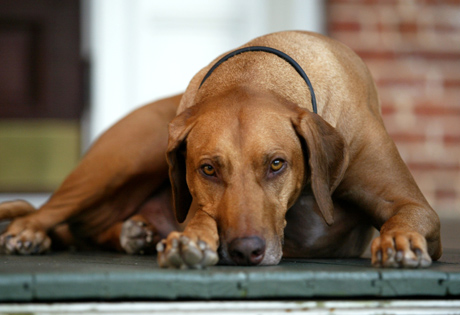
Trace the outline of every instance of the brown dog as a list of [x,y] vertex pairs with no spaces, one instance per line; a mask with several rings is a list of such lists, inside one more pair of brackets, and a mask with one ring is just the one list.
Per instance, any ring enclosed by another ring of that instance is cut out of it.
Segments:
[[[18,201],[0,205],[0,219],[24,215],[12,222],[0,240],[3,250],[8,253],[30,254],[48,251],[51,242],[48,235],[64,244],[96,244],[136,253],[153,251],[156,242],[165,237],[157,246],[159,266],[201,268],[218,262],[242,265],[277,264],[282,257],[351,257],[361,255],[372,237],[372,225],[381,231],[372,244],[372,262],[374,266],[395,267],[424,267],[441,256],[440,226],[438,217],[424,198],[383,126],[375,85],[365,65],[352,51],[340,43],[319,35],[305,32],[281,32],[260,37],[242,47],[263,46],[286,53],[295,63],[268,51],[249,51],[228,58],[224,61],[219,58],[193,78],[184,95],[163,100],[139,109],[121,121],[101,137],[46,204],[36,213],[26,202]],[[313,113],[313,94],[317,96],[318,114]],[[302,69],[309,76],[312,89],[301,75]],[[177,223],[172,214],[170,183]],[[167,145],[167,125],[171,120]],[[295,61],[302,68],[296,70]],[[168,162],[170,182],[167,177]]]

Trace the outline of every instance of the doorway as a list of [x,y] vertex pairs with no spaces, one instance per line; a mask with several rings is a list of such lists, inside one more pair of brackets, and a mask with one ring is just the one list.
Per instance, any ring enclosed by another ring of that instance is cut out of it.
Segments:
[[20,1],[0,0],[0,192],[46,192],[55,190],[67,173],[76,165],[80,155],[80,123],[83,107],[82,61],[80,55],[80,2],[73,0],[24,0]]

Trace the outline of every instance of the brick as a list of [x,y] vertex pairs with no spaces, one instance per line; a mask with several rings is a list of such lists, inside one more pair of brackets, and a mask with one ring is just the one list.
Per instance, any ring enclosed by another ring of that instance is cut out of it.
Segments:
[[432,23],[426,23],[402,21],[403,22],[386,21],[388,22],[382,21],[378,22],[374,21],[368,24],[357,22],[359,21],[346,20],[341,21],[333,21],[329,24],[328,29],[330,33],[345,32],[353,31],[358,32],[367,29],[372,30],[377,30],[380,32],[386,32],[397,31],[400,33],[416,34],[414,33],[449,33],[453,34],[459,31],[460,27],[456,25],[449,24],[445,24],[441,21],[435,21]]
[[370,30],[364,30],[359,32],[346,31],[334,33],[334,37],[352,48],[364,59],[370,58],[377,59],[390,59],[414,57],[432,59],[454,59],[460,57],[460,34],[432,33],[416,34],[402,34],[396,31],[390,32],[381,32]]
[[377,86],[419,86],[423,88],[427,85],[431,84],[435,84],[441,86],[445,88],[460,88],[460,79],[448,80],[442,78],[441,76],[439,80],[433,80],[417,77],[419,78],[412,78],[408,79],[402,78],[388,78],[384,79],[376,80]]
[[[355,1],[351,2],[331,3],[328,7],[328,14],[330,21],[336,22],[355,21],[367,22],[370,24],[383,21],[389,23],[412,23],[416,22],[418,26],[424,27],[437,25],[442,26],[449,30],[456,29],[460,26],[460,21],[458,18],[458,12],[460,8],[457,0],[457,6],[439,5],[426,5],[426,1],[412,2],[403,0],[397,5],[390,1],[383,1],[378,4],[364,5]],[[377,18],[362,19],[364,15],[371,16],[376,16]]]
[[439,144],[439,147],[433,147],[424,141],[414,141],[410,142],[398,141],[400,139],[391,135],[396,142],[396,144],[401,155],[406,163],[441,163],[449,165],[453,165],[460,164],[460,146],[456,144],[452,145],[448,144],[440,144],[435,141],[435,145]]
[[449,107],[437,107],[429,105],[419,105],[414,107],[414,114],[420,116],[428,116],[432,117],[433,116],[440,115],[457,116],[460,120],[460,107],[453,108]]
[[435,60],[428,62],[423,59],[400,59],[390,60],[368,59],[364,61],[372,74],[373,78],[377,81],[395,78],[409,80],[423,80],[427,81],[431,80],[452,81],[458,81],[460,78],[460,64],[458,61],[446,60]]
[[456,185],[460,183],[460,178],[459,174],[452,172],[444,170],[434,170],[430,171],[420,170],[411,170],[412,174],[417,181],[421,183],[426,183],[426,185],[419,184],[425,189],[431,193],[433,193],[437,190],[448,190],[453,189],[457,191],[460,189],[460,186]]
[[382,105],[381,110],[381,112],[384,117],[388,115],[392,115],[395,114],[396,110],[394,106],[386,105]]
[[[441,52],[419,51],[411,51],[407,52],[399,51],[397,52],[388,50],[384,51],[380,50],[379,51],[375,51],[359,49],[355,49],[355,52],[362,58],[366,60],[368,59],[381,60],[390,60],[403,59],[422,58],[430,61],[437,60],[452,60],[452,61],[460,59],[460,53],[456,52]],[[351,47],[353,46],[343,40],[342,42]],[[365,37],[361,40],[367,40]]]
[[[350,3],[364,5],[387,4],[393,4],[391,5],[399,4],[407,0],[330,0],[327,2],[331,5],[339,4],[344,3]],[[419,2],[423,4],[424,5],[451,5],[456,6],[460,5],[459,1],[457,0],[424,0]]]
[[455,172],[459,172],[460,170],[460,164],[456,162],[457,163],[449,163],[441,162],[443,163],[433,162],[411,162],[407,163],[408,167],[412,170],[429,171],[435,171],[439,170],[442,171]]
[[361,24],[357,22],[353,21],[346,21],[342,22],[331,22],[328,27],[329,32],[348,31],[360,31],[361,29]]
[[460,136],[458,135],[445,135],[444,138],[444,143],[446,144],[450,144],[459,145],[460,143]]
[[432,117],[426,116],[418,116],[412,115],[412,112],[398,108],[397,114],[386,116],[384,120],[385,125],[390,133],[398,133],[411,132],[415,130],[423,130],[425,134],[429,135],[432,137],[439,133],[439,139],[443,140],[443,135],[456,136],[460,135],[460,125],[458,116],[441,116],[443,117],[436,116]]
[[436,204],[432,205],[433,209],[435,209],[438,214],[441,218],[447,218],[449,219],[454,218],[458,218],[460,215],[460,211],[458,210],[460,207],[460,198],[458,198],[454,201],[448,200],[438,200],[437,199]]
[[460,206],[460,31],[460,1],[448,0],[443,1],[431,0],[422,1],[336,0],[328,1],[329,32],[331,36],[341,41],[357,52],[368,66],[376,82],[381,101],[383,118],[390,136],[394,139],[403,159],[408,165],[422,191],[435,209],[443,216],[460,216]]
[[452,189],[440,190],[442,189],[437,189],[435,192],[435,196],[437,200],[444,199],[454,199],[458,198],[459,195],[460,197],[460,191],[454,190],[456,189],[450,188]]
[[435,108],[441,107],[443,108],[455,110],[459,108],[460,93],[460,89],[442,88],[438,91],[434,91],[433,87],[427,88],[423,88],[419,86],[378,86],[379,95],[382,103],[382,107],[388,107],[387,112],[390,113],[398,110],[398,106],[405,106],[405,103],[397,103],[396,100],[400,95],[404,95],[408,100],[410,108],[414,108],[418,106],[425,107],[427,106]]
[[365,25],[368,24],[373,24],[379,20],[379,11],[384,10],[389,10],[393,11],[394,7],[391,3],[384,5],[376,5],[368,6],[362,5],[358,3],[340,3],[338,4],[330,4],[327,9],[328,16],[330,21],[339,22],[357,21],[358,22]]
[[460,216],[460,174],[455,172],[438,170],[434,171],[418,170],[413,170],[412,168],[411,172],[420,189],[431,205],[441,216],[451,216],[453,215]]

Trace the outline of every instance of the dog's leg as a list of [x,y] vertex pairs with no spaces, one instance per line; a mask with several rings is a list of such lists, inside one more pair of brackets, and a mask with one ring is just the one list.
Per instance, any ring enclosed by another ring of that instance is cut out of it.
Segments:
[[198,210],[186,227],[183,233],[177,232],[170,233],[167,239],[161,241],[157,246],[159,266],[165,268],[187,268],[198,269],[217,264],[218,258],[217,249],[219,245],[219,240],[216,221],[205,212]]
[[[432,261],[439,259],[442,254],[442,249],[440,235],[440,223],[437,215],[424,199],[420,192],[420,197],[414,199],[401,196],[395,200],[389,199],[384,201],[386,204],[377,211],[373,216],[380,222],[384,221],[380,228],[380,236],[375,239],[372,243],[371,249],[372,253],[372,265],[379,267],[400,267],[413,268],[430,266]],[[419,189],[414,182],[414,189]]]
[[83,240],[94,237],[107,230],[117,222],[120,222],[133,215],[139,207],[153,192],[161,187],[167,178],[167,165],[165,157],[168,134],[168,123],[175,115],[181,96],[179,95],[149,104],[133,112],[104,133],[91,148],[74,171],[70,174],[46,204],[42,206],[39,210],[14,220],[3,234],[0,243],[0,250],[8,253],[25,254],[44,253],[50,248],[51,242],[47,234],[55,227],[62,223],[69,223],[70,229],[76,238]]
[[[51,239],[48,234],[49,232],[62,223],[73,214],[78,206],[78,199],[60,198],[61,194],[58,192],[39,210],[31,212],[24,216],[14,219],[0,237],[0,250],[8,254],[19,254],[23,255],[38,254],[44,253],[50,250],[51,246]],[[74,193],[78,194],[79,190],[75,190]]]
[[344,197],[352,200],[356,207],[363,210],[372,220],[376,228],[380,230],[380,236],[375,239],[372,244],[372,265],[379,267],[403,267],[412,268],[429,266],[432,260],[438,260],[442,253],[439,218],[423,196],[405,164],[400,157],[392,140],[383,131],[377,135],[367,145],[363,146],[350,165],[340,190],[345,193]]
[[0,221],[11,219],[13,219],[32,213],[37,210],[31,205],[31,204],[23,200],[17,200],[13,201],[10,201],[4,202],[0,204]]

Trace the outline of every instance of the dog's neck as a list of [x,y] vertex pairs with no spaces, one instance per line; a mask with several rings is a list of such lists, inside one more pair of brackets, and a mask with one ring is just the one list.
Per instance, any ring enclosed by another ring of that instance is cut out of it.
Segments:
[[234,51],[229,53],[217,61],[206,74],[200,84],[198,90],[205,82],[211,75],[217,67],[218,67],[224,62],[237,55],[248,52],[264,52],[273,54],[283,59],[289,63],[297,72],[303,79],[306,83],[309,89],[311,98],[311,104],[313,112],[317,114],[317,108],[316,99],[313,87],[306,73],[296,61],[288,55],[281,51],[277,50],[273,48],[262,46],[249,46]]

